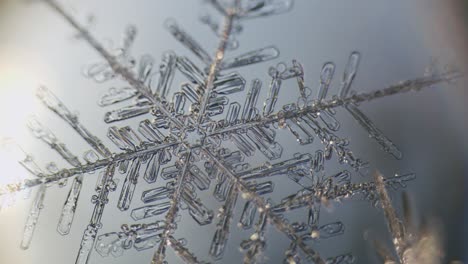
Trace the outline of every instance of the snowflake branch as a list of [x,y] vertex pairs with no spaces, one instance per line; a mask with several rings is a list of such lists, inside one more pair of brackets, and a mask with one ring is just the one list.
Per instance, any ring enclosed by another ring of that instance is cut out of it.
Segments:
[[[371,196],[371,200],[377,198],[372,196],[372,192],[378,191],[379,183],[371,182],[364,182],[362,183],[345,184],[341,186],[336,185],[324,186],[320,188],[307,189],[308,193],[305,194],[301,191],[296,195],[290,197],[281,203],[273,207],[272,211],[277,213],[309,206],[311,201],[315,200],[324,201],[339,200],[343,198],[350,198],[357,195]],[[398,175],[394,177],[382,179],[382,184],[385,186],[390,186],[395,189],[399,187],[406,187],[406,182],[415,179],[415,174],[410,173],[402,175]]]
[[116,187],[116,183],[113,179],[116,165],[112,164],[107,167],[105,172],[96,187],[96,192],[97,194],[92,197],[92,201],[95,205],[91,218],[88,225],[83,234],[83,235],[78,253],[75,264],[86,264],[90,256],[92,250],[94,246],[98,230],[102,228],[101,220],[103,215],[105,206],[108,202],[108,196],[111,191],[115,191]]
[[392,237],[392,241],[395,247],[398,256],[400,260],[403,260],[403,253],[407,246],[407,242],[405,238],[405,231],[404,227],[402,223],[398,217],[391,203],[390,198],[386,189],[384,179],[380,173],[376,172],[374,176],[376,190],[379,196],[379,200],[389,227]]
[[105,157],[110,157],[112,153],[102,142],[99,138],[90,133],[79,121],[77,116],[71,113],[71,112],[50,90],[43,86],[42,86],[37,90],[36,95],[47,108],[56,114],[76,131],[92,148],[100,154]]
[[453,81],[462,77],[463,75],[457,71],[449,71],[439,75],[408,80],[398,84],[392,85],[383,89],[365,93],[358,93],[346,98],[336,98],[316,104],[292,111],[282,111],[263,118],[252,121],[217,129],[212,132],[207,133],[207,136],[213,136],[223,134],[235,133],[238,130],[242,130],[252,128],[252,127],[265,125],[289,119],[301,117],[310,114],[314,114],[328,109],[332,109],[352,103],[358,104],[362,102],[375,100],[384,97],[413,91],[417,91],[428,88],[436,84]]
[[176,253],[176,255],[180,257],[185,263],[192,264],[203,264],[208,262],[203,261],[199,261],[197,257],[191,252],[180,242],[172,236],[170,235],[168,238],[169,243],[168,243],[173,249]]
[[231,34],[234,18],[235,20],[237,10],[239,6],[239,1],[237,1],[234,7],[229,9],[225,18],[223,29],[218,47],[215,54],[215,57],[209,68],[209,72],[205,82],[205,89],[203,97],[200,103],[200,111],[198,115],[198,124],[202,123],[205,113],[208,101],[211,96],[211,93],[214,87],[214,82],[217,74],[219,70],[219,67],[224,57],[225,50],[227,46],[229,38]]
[[108,52],[100,42],[84,27],[77,22],[69,13],[65,11],[63,7],[54,0],[43,0],[45,3],[60,15],[75,29],[80,33],[81,38],[85,40],[88,44],[104,58],[115,73],[119,75],[128,82],[130,86],[137,90],[140,94],[146,98],[166,116],[176,127],[181,128],[183,127],[182,122],[173,116],[169,110],[164,105],[159,97],[152,94],[150,88],[140,81],[136,79],[133,73],[126,67],[120,64],[112,54]]
[[167,148],[172,148],[177,146],[181,143],[176,142],[174,143],[168,143],[160,145],[155,145],[148,148],[132,152],[126,152],[115,155],[111,157],[98,160],[96,162],[69,169],[65,169],[53,174],[42,174],[40,178],[31,179],[27,179],[21,182],[8,184],[4,187],[0,189],[0,196],[5,194],[17,192],[38,186],[44,183],[47,184],[54,183],[61,180],[83,174],[83,177],[87,173],[92,172],[119,162],[133,159],[156,153],[161,150]]
[[267,217],[278,230],[286,235],[290,240],[295,241],[305,254],[309,256],[315,263],[320,264],[325,264],[324,260],[320,256],[320,255],[306,244],[300,236],[296,234],[292,226],[279,216],[273,213],[269,209],[270,207],[263,198],[250,189],[244,181],[240,179],[234,174],[217,158],[206,148],[202,148],[202,151],[222,170],[228,175],[239,190],[244,193],[243,197],[254,202],[260,210],[263,210],[267,212]]
[[166,254],[166,246],[168,245],[169,237],[175,228],[175,222],[179,208],[179,205],[184,187],[186,182],[186,178],[189,173],[190,161],[192,153],[190,149],[185,155],[185,159],[181,159],[183,162],[183,168],[180,173],[177,182],[177,186],[173,194],[171,201],[171,206],[168,211],[166,215],[166,227],[164,231],[161,236],[161,241],[157,250],[154,254],[152,260],[152,264],[163,264]]

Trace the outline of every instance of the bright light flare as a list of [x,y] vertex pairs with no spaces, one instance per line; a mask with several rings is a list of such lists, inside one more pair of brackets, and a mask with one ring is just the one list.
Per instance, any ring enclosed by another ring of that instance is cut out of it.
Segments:
[[[9,184],[13,184],[21,182],[31,174],[19,163],[26,159],[26,154],[16,142],[17,140],[25,144],[29,143],[19,139],[23,138],[28,132],[25,125],[27,119],[32,113],[37,113],[39,104],[35,98],[35,90],[38,86],[38,73],[21,67],[15,67],[15,62],[5,65],[0,63],[0,166],[1,170],[0,177],[0,188],[4,188]],[[0,196],[0,208],[9,206],[14,203],[15,197],[20,194],[13,194]]]
[[34,97],[36,87],[38,87],[37,79],[35,74],[10,65],[8,66],[4,66],[0,65],[0,136],[14,137],[19,134],[24,133],[25,123],[26,118],[33,113],[37,106],[37,101]]

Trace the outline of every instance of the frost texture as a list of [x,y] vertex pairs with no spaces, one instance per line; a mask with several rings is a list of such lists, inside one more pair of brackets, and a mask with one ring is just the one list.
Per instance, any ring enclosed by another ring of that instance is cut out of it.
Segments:
[[[37,97],[56,115],[71,126],[89,145],[92,150],[85,152],[81,159],[70,151],[65,144],[36,118],[31,118],[27,124],[33,134],[59,154],[72,167],[61,170],[52,162],[43,171],[29,155],[12,142],[4,143],[15,147],[20,164],[36,177],[4,186],[0,191],[3,197],[34,187],[38,188],[25,226],[21,247],[26,250],[30,245],[48,187],[56,183],[64,186],[71,179],[70,189],[57,225],[58,234],[65,235],[69,233],[77,206],[90,206],[80,195],[83,182],[90,173],[97,171],[99,175],[91,201],[94,209],[77,250],[76,263],[83,264],[94,258],[123,255],[126,250],[150,250],[154,252],[151,263],[166,263],[166,251],[171,250],[186,263],[222,262],[223,254],[229,244],[230,234],[240,227],[252,233],[240,245],[245,257],[238,262],[251,263],[262,262],[263,253],[268,243],[268,227],[274,227],[291,241],[285,250],[284,263],[356,263],[356,258],[348,252],[324,259],[314,248],[314,242],[331,239],[345,233],[345,222],[322,222],[319,213],[332,202],[360,196],[374,204],[382,197],[384,207],[400,260],[407,257],[402,246],[404,233],[386,197],[385,186],[400,188],[416,176],[410,173],[387,178],[376,177],[376,182],[353,181],[353,174],[361,173],[367,165],[351,151],[349,141],[336,135],[341,126],[335,115],[337,109],[343,109],[389,154],[398,159],[403,156],[398,149],[359,108],[359,104],[391,95],[419,90],[460,77],[457,71],[449,71],[403,82],[371,93],[351,92],[352,83],[357,73],[361,55],[356,51],[351,53],[341,76],[341,86],[338,94],[330,96],[328,90],[336,72],[334,62],[325,62],[320,72],[317,92],[306,86],[303,67],[297,59],[268,68],[269,82],[266,86],[258,78],[249,82],[232,69],[254,64],[262,64],[279,56],[279,51],[275,46],[259,47],[235,57],[224,56],[231,50],[240,47],[236,38],[247,20],[285,13],[292,8],[293,0],[208,1],[224,18],[219,25],[211,15],[202,15],[201,22],[209,26],[219,39],[218,47],[212,57],[194,37],[173,19],[166,20],[165,26],[170,34],[198,58],[199,63],[171,51],[165,52],[159,62],[147,54],[137,59],[131,55],[131,46],[136,39],[137,29],[131,25],[126,29],[120,47],[109,51],[55,0],[41,0],[78,31],[79,38],[100,54],[103,61],[85,66],[84,75],[100,83],[119,77],[126,81],[128,86],[110,88],[98,101],[99,106],[110,108],[118,102],[128,102],[128,106],[107,111],[103,121],[110,124],[107,136],[122,152],[113,153],[79,121],[77,116],[46,87],[39,87]],[[196,256],[190,249],[190,242],[176,234],[181,210],[186,210],[197,226],[217,223],[206,255]],[[117,205],[123,214],[130,215],[135,222],[122,225],[121,229],[108,233],[101,233],[109,192],[120,192]],[[318,140],[324,147],[307,153],[297,153],[290,157],[283,157],[284,147],[275,135],[281,128],[290,132],[299,145],[306,145]],[[300,186],[300,190],[275,202],[268,198],[275,190],[275,177],[284,177]],[[296,86],[297,100],[285,105],[277,104],[281,88],[286,81],[289,87]],[[223,203],[217,214],[198,194],[210,191],[216,201]],[[335,175],[325,175],[324,169],[331,160],[336,160],[342,167]],[[129,127],[122,121],[148,114],[152,117],[140,120],[138,127]],[[306,211],[308,217],[295,222],[287,220],[291,213],[299,210]],[[182,74],[187,81],[179,85],[173,82],[174,74]],[[230,95],[245,94],[245,102],[230,101]],[[258,165],[249,159],[262,155],[267,162]],[[243,208],[237,224],[233,218],[236,206]],[[114,177],[117,173],[126,175],[120,185]],[[145,205],[139,207],[131,205],[134,199],[140,199]],[[268,89],[267,98],[260,98],[260,89]],[[144,192],[136,193],[137,185],[144,185]]]

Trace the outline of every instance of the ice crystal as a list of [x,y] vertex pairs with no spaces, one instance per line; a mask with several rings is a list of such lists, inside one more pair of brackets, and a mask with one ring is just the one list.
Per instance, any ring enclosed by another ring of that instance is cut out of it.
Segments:
[[[244,263],[261,262],[269,242],[267,228],[274,227],[290,241],[284,257],[284,263],[356,263],[356,258],[345,250],[334,257],[324,258],[313,246],[314,242],[333,238],[345,233],[345,222],[322,222],[319,213],[333,202],[359,196],[375,204],[381,198],[400,261],[406,257],[403,231],[386,199],[385,186],[400,188],[416,176],[412,173],[366,182],[353,179],[353,174],[361,173],[368,164],[353,153],[348,140],[337,135],[340,124],[335,115],[337,109],[343,109],[389,154],[397,159],[403,158],[400,151],[359,108],[359,104],[397,94],[420,90],[459,77],[458,71],[448,71],[410,80],[369,93],[350,91],[362,56],[357,50],[351,53],[342,73],[339,94],[329,96],[329,87],[337,71],[333,62],[324,63],[319,75],[318,89],[306,87],[305,71],[298,59],[268,67],[269,84],[265,86],[259,78],[247,82],[234,68],[266,62],[279,57],[279,50],[274,46],[259,47],[234,57],[227,56],[228,51],[241,46],[236,38],[249,19],[281,14],[292,9],[293,0],[208,1],[224,18],[219,25],[209,13],[200,18],[219,38],[219,44],[212,57],[202,46],[200,42],[173,19],[166,20],[165,26],[171,35],[190,51],[200,62],[170,51],[163,54],[159,63],[148,54],[135,59],[130,50],[138,31],[133,25],[126,28],[120,46],[109,50],[83,25],[55,0],[41,0],[78,32],[77,36],[101,55],[101,61],[84,67],[83,75],[101,84],[117,77],[126,80],[127,86],[109,88],[98,101],[98,105],[107,109],[121,102],[128,102],[128,106],[108,110],[103,121],[110,124],[106,135],[122,151],[115,153],[81,123],[76,114],[43,85],[36,92],[42,103],[75,130],[92,148],[79,157],[35,116],[27,124],[32,133],[60,155],[72,167],[60,169],[52,162],[43,171],[30,156],[12,141],[4,142],[15,149],[20,164],[36,177],[5,185],[0,191],[4,198],[21,190],[35,188],[36,193],[25,225],[21,247],[26,250],[34,241],[33,237],[48,187],[56,183],[64,185],[71,179],[70,189],[57,224],[57,232],[62,235],[70,233],[77,206],[89,206],[87,199],[79,196],[84,182],[92,172],[97,172],[98,178],[91,201],[94,209],[77,250],[76,264],[84,264],[94,258],[123,255],[126,250],[153,250],[152,263],[165,263],[167,251],[172,250],[185,263],[221,262],[231,234],[239,227],[252,233],[240,243]],[[186,211],[198,226],[216,223],[209,250],[205,255],[196,256],[189,245],[198,241],[187,241],[176,233],[182,210]],[[110,233],[102,233],[102,218],[109,200],[109,192],[119,192],[117,208],[135,220]],[[275,136],[280,128],[289,131],[299,145],[306,145],[318,140],[324,147],[284,158],[284,147]],[[282,176],[301,187],[298,191],[275,202],[268,195],[276,192],[274,176]],[[285,82],[296,87],[297,100],[284,105],[279,105],[279,92]],[[197,194],[213,191],[212,197],[223,204],[217,211]],[[334,158],[339,162],[339,172],[325,176],[325,165]],[[288,220],[294,211],[307,211],[308,217],[295,222]],[[232,94],[245,94],[245,102],[230,101]],[[141,118],[137,127],[126,125],[122,120]],[[187,81],[179,85],[173,81],[176,74],[181,74]],[[234,219],[235,207],[243,208],[237,224]],[[250,158],[261,155],[268,161],[258,164]],[[265,99],[259,98],[262,85],[269,91]],[[133,206],[134,199],[141,199],[143,206]],[[126,175],[123,181],[117,181],[116,174]],[[137,185],[145,188],[138,194]]]
[[403,196],[404,220],[399,219],[392,205],[381,174],[377,173],[374,176],[380,203],[383,210],[390,231],[395,252],[397,256],[398,262],[395,259],[384,247],[380,241],[376,240],[375,242],[377,250],[384,263],[388,264],[393,263],[411,264],[428,263],[442,263],[444,253],[439,231],[438,226],[434,224],[424,223],[420,230],[416,230],[412,224],[412,215],[409,203],[408,195],[404,191]]

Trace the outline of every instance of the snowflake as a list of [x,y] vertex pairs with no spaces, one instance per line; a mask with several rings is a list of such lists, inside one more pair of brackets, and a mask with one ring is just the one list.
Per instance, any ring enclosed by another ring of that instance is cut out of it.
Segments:
[[[351,53],[342,75],[340,92],[330,97],[328,91],[335,72],[335,63],[327,62],[322,66],[317,92],[306,86],[303,66],[295,59],[290,64],[280,63],[268,69],[270,80],[267,97],[260,109],[258,105],[262,82],[256,78],[249,83],[232,69],[276,59],[280,54],[275,46],[262,47],[231,58],[225,58],[225,53],[240,46],[236,37],[242,30],[244,20],[286,13],[292,8],[292,0],[219,1],[208,1],[224,18],[219,25],[211,15],[205,15],[200,18],[220,39],[213,58],[194,38],[171,18],[165,24],[167,31],[201,61],[202,67],[186,57],[170,52],[163,53],[159,67],[155,67],[155,60],[148,54],[135,59],[130,52],[138,30],[129,25],[119,48],[106,49],[94,36],[55,0],[41,0],[79,32],[77,36],[101,55],[103,61],[85,66],[84,75],[100,83],[119,77],[127,82],[127,86],[110,88],[98,101],[99,106],[109,107],[117,103],[130,102],[128,106],[106,112],[104,123],[113,123],[150,114],[150,118],[139,121],[138,127],[111,125],[106,136],[122,151],[115,153],[81,124],[77,116],[45,86],[38,88],[37,96],[47,107],[76,131],[93,149],[84,153],[82,160],[72,153],[59,138],[36,118],[29,119],[28,126],[35,136],[63,157],[73,167],[61,170],[52,161],[43,171],[32,158],[13,142],[5,140],[4,145],[15,150],[21,165],[36,177],[2,187],[0,193],[4,198],[19,191],[37,187],[31,211],[26,221],[21,247],[26,250],[30,245],[48,187],[53,184],[66,185],[68,179],[73,179],[56,229],[60,234],[67,235],[70,231],[77,206],[87,206],[79,199],[84,179],[92,172],[99,171],[96,193],[91,199],[94,209],[81,240],[75,263],[88,263],[93,249],[102,257],[118,257],[133,248],[139,251],[153,249],[152,263],[165,263],[166,253],[169,248],[186,263],[205,263],[190,250],[188,245],[195,242],[176,237],[180,213],[185,210],[199,227],[216,223],[208,254],[212,261],[220,261],[227,246],[237,202],[244,200],[238,226],[245,230],[253,229],[251,235],[240,244],[246,264],[261,261],[267,241],[267,227],[272,226],[290,240],[284,259],[285,263],[355,263],[355,257],[348,252],[324,259],[310,244],[344,234],[344,224],[340,221],[322,223],[319,212],[334,202],[354,197],[361,197],[375,204],[384,188],[376,183],[352,181],[352,172],[359,173],[368,166],[351,151],[349,141],[336,135],[341,126],[335,115],[337,109],[345,109],[385,151],[397,159],[403,156],[398,149],[359,108],[359,104],[391,95],[420,90],[459,77],[458,71],[449,71],[403,82],[371,93],[357,93],[350,90],[362,56],[356,51]],[[108,233],[99,232],[103,225],[102,217],[109,199],[109,192],[120,191],[117,207],[137,222],[122,225],[120,230]],[[296,138],[299,146],[308,145],[318,139],[322,147],[314,151],[303,152],[284,158],[284,146],[277,142],[276,135],[281,129]],[[277,191],[272,176],[287,175],[287,180],[299,187],[298,191],[284,197],[276,203],[268,196]],[[296,86],[297,101],[278,106],[279,93],[284,82]],[[414,174],[408,173],[378,180],[379,184],[399,188],[415,178]],[[214,199],[222,204],[217,215],[200,197],[212,190]],[[332,175],[325,175],[324,166],[333,160],[344,169]],[[170,96],[175,74],[180,74],[187,80]],[[245,103],[230,100],[234,94],[245,94]],[[138,207],[132,204],[137,194],[145,205]],[[114,176],[119,173],[126,177],[120,185]],[[145,191],[136,193],[137,185],[145,185]],[[297,211],[306,212],[307,217],[298,217]]]

